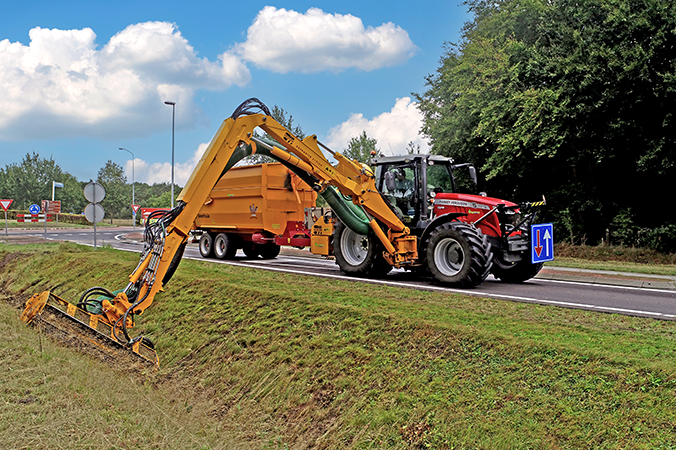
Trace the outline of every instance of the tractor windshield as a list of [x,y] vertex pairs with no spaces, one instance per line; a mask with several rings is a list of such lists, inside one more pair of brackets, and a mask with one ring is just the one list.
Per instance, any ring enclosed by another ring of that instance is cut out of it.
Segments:
[[455,191],[453,180],[449,166],[447,164],[439,163],[434,164],[434,161],[429,161],[427,169],[427,184],[428,192],[441,193],[451,193]]

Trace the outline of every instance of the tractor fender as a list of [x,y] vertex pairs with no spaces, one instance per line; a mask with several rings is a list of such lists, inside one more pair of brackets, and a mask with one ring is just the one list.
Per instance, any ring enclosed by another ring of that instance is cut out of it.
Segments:
[[420,254],[426,250],[419,247],[428,240],[427,239],[433,230],[434,230],[441,225],[449,222],[454,221],[463,216],[467,216],[467,213],[446,213],[448,214],[441,215],[432,220],[426,227],[423,232],[418,241],[419,245],[418,252]]

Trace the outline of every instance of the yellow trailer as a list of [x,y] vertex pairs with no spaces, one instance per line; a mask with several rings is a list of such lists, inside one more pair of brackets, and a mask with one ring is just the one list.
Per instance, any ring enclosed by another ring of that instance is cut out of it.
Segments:
[[211,191],[206,201],[195,218],[196,233],[200,234],[199,245],[201,255],[206,258],[233,259],[238,249],[242,249],[248,257],[275,258],[279,253],[281,245],[300,247],[310,246],[310,232],[305,226],[304,209],[314,207],[318,195],[295,174],[280,163],[269,163],[248,166],[234,167],[224,174]]

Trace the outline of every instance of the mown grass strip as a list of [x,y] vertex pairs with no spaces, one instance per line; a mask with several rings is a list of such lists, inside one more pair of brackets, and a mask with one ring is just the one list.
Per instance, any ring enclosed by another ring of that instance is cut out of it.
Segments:
[[[197,395],[214,399],[211,413],[226,430],[239,429],[239,437],[262,446],[278,447],[311,444],[320,448],[535,448],[668,448],[675,440],[675,323],[388,287],[269,272],[185,260],[165,291],[138,321],[138,329],[155,340],[163,367],[157,386],[183,379]],[[14,293],[23,295],[51,288],[65,298],[76,298],[83,289],[93,286],[120,287],[137,262],[136,256],[105,249],[99,252],[70,244],[49,245],[47,252],[24,248],[31,255],[8,263],[0,276],[0,283]],[[16,249],[0,245],[0,257]]]

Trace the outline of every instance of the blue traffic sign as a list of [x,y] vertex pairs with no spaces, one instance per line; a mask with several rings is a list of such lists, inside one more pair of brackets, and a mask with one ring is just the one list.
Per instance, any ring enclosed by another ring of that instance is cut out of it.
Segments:
[[531,226],[531,247],[532,263],[535,264],[554,260],[553,235],[553,224],[549,223],[547,224],[536,224]]
[[41,209],[39,205],[35,204],[33,204],[29,206],[29,212],[32,214],[39,214]]

